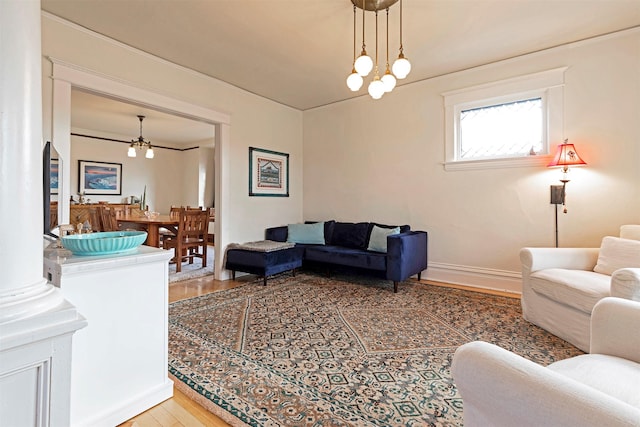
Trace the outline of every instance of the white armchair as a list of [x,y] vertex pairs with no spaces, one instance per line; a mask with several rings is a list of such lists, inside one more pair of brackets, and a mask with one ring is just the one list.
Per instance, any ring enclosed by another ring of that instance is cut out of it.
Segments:
[[452,371],[454,381],[463,400],[464,422],[466,427],[483,426],[504,427],[549,426],[613,427],[624,426],[640,427],[640,302],[608,297],[598,302],[593,310],[591,342],[592,353],[563,360],[544,367],[499,347],[488,343],[477,341],[466,344],[458,348],[453,358]]
[[621,227],[620,238],[604,237],[602,248],[523,248],[520,252],[523,285],[522,304],[523,317],[528,321],[539,326],[574,345],[584,351],[589,353],[590,327],[591,312],[596,303],[603,298],[612,296],[640,301],[640,267],[640,241],[640,225],[626,225]]

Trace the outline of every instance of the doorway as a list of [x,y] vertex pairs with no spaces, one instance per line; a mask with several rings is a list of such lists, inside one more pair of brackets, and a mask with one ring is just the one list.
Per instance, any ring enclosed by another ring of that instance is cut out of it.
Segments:
[[49,58],[53,64],[53,98],[52,127],[53,145],[59,156],[60,168],[60,179],[58,213],[61,223],[68,223],[69,199],[72,194],[70,174],[71,94],[73,89],[78,89],[89,93],[140,106],[176,116],[209,124],[214,127],[215,150],[214,159],[216,220],[215,225],[216,246],[221,249],[215,251],[214,268],[214,277],[218,280],[223,279],[223,252],[228,240],[223,227],[227,205],[225,200],[229,183],[224,179],[225,173],[222,155],[230,143],[230,116],[226,114],[182,101],[170,97],[84,70],[73,68]]

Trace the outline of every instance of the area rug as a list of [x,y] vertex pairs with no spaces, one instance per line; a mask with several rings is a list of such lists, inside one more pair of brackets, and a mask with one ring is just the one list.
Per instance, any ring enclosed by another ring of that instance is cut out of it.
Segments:
[[307,274],[270,279],[266,288],[259,282],[170,304],[169,313],[169,370],[179,389],[234,426],[463,426],[462,401],[451,378],[450,369],[453,353],[461,344],[474,340],[491,342],[543,365],[580,354],[580,350],[522,319],[519,300],[435,286],[409,281],[400,284],[398,293],[394,295],[391,282],[350,277],[337,279]]
[[198,258],[194,259],[193,264],[184,263],[182,264],[180,273],[176,273],[176,263],[169,263],[169,283],[181,281],[205,276],[213,274],[214,268],[214,252],[215,248],[212,246],[208,246],[207,253],[207,266],[203,268],[201,260]]

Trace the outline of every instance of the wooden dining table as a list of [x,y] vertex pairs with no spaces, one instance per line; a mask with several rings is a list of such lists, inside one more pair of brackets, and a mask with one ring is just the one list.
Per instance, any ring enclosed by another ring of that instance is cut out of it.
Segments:
[[142,228],[146,230],[148,234],[145,243],[146,246],[160,247],[160,229],[163,228],[167,229],[177,234],[177,227],[180,219],[171,217],[169,214],[162,214],[153,219],[148,217],[135,214],[130,214],[117,217],[117,221],[120,227],[123,228],[127,227],[127,224],[135,224],[135,228]]

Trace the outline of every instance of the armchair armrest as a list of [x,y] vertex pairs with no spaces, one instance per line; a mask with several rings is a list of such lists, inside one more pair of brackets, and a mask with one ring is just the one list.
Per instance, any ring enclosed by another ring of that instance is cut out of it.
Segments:
[[419,274],[427,268],[427,249],[428,237],[427,232],[421,231],[410,231],[408,232],[387,236],[387,279],[400,282],[415,274]]
[[452,374],[459,392],[463,398],[464,421],[466,427],[483,426],[509,427],[513,426],[532,427],[547,424],[561,426],[586,426],[593,427],[605,425],[626,426],[637,426],[639,410],[606,394],[553,371],[497,346],[485,342],[475,341],[459,347],[455,353],[452,365]]
[[628,299],[636,301],[640,301],[640,268],[621,268],[614,272],[611,277],[611,296],[615,297]]
[[590,353],[604,354],[619,357],[640,363],[640,333],[640,302],[620,298],[608,297],[599,301],[593,308],[591,320],[591,334]]
[[523,269],[527,268],[530,272],[552,268],[559,268],[581,270],[593,270],[597,262],[599,252],[599,248],[537,248],[525,247],[520,250],[520,258]]

